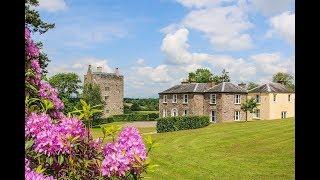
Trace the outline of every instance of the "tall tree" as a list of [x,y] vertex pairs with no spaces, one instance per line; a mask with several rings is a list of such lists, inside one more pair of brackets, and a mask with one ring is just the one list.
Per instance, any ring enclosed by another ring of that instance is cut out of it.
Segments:
[[[38,11],[35,9],[39,4],[38,0],[25,0],[25,22],[28,27],[35,33],[36,32],[40,32],[38,33],[42,34],[55,27],[55,24],[53,23],[48,23],[43,21],[40,16]],[[47,64],[51,61],[48,58],[47,54],[45,54],[42,50],[43,44],[40,42],[37,43],[38,48],[40,48],[40,52],[39,61],[40,65],[43,70],[42,72],[44,76],[47,72],[46,67],[49,65]]]
[[250,90],[259,86],[260,85],[254,82],[249,82],[248,86],[248,90]]
[[82,90],[81,81],[78,75],[74,73],[59,73],[49,78],[49,82],[53,87],[57,88],[59,94],[60,100],[61,98],[65,105],[64,112],[67,113],[73,111],[75,106],[79,105],[80,94],[81,88]]
[[229,72],[227,72],[224,68],[222,71],[222,75],[220,77],[220,82],[230,82],[230,79]]
[[205,68],[202,68],[198,69],[194,72],[190,72],[188,76],[188,81],[191,82],[203,83],[210,82],[213,80],[213,75],[210,71],[210,70]]
[[35,6],[36,8],[39,4],[39,1],[37,0],[25,0],[25,22],[33,32],[38,32],[41,34],[45,33],[46,32],[50,29],[54,28],[55,24],[53,23],[47,23],[41,20],[40,16],[38,11],[35,10]]
[[[100,105],[101,109],[103,109],[105,102],[106,101],[102,99],[100,87],[96,84],[92,83],[86,83],[84,86],[83,90],[82,99],[90,105],[93,106]],[[100,118],[102,115],[102,113],[97,113],[97,115],[93,118]]]
[[273,75],[272,80],[273,82],[277,82],[281,83],[287,87],[288,89],[293,90],[294,90],[295,86],[294,81],[294,76],[290,74],[282,72],[279,72]]
[[241,104],[241,110],[245,111],[246,113],[246,120],[244,121],[247,121],[247,114],[248,112],[253,113],[255,109],[256,109],[259,104],[257,103],[256,99],[252,98],[249,98],[251,99],[247,99],[244,103]]

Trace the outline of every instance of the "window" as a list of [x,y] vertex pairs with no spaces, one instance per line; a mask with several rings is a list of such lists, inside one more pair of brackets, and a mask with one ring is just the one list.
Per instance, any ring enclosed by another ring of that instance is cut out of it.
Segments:
[[165,109],[163,109],[163,117],[167,117],[167,110]]
[[184,96],[184,100],[183,103],[188,103],[188,94],[184,94],[183,98]]
[[109,91],[109,87],[105,87],[105,91]]
[[105,96],[105,103],[107,101],[109,96]]
[[273,102],[276,102],[276,94],[273,94]]
[[163,95],[163,103],[167,103],[167,95]]
[[184,116],[188,116],[188,110],[184,110]]
[[210,94],[210,104],[216,104],[216,94]]
[[281,118],[286,118],[287,111],[286,113],[286,111],[282,111],[281,114]]
[[288,101],[291,102],[291,94],[289,94],[288,97]]
[[174,94],[173,96],[172,103],[177,103],[177,94]]
[[211,111],[211,122],[216,122],[216,115],[215,111]]
[[237,94],[235,96],[235,104],[240,104],[240,96],[241,95]]
[[172,109],[172,113],[171,111],[173,117],[178,116],[178,110],[176,108]]
[[105,113],[109,113],[109,110],[107,109],[105,109]]
[[257,103],[260,103],[260,95],[256,95],[256,99]]
[[256,109],[254,113],[254,118],[260,118],[260,109]]
[[234,120],[240,120],[240,111],[235,111]]

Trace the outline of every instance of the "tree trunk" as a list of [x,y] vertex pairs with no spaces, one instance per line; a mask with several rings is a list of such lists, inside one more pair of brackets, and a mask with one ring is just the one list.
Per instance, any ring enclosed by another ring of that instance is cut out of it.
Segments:
[[246,110],[246,123],[247,121],[247,116],[248,112]]

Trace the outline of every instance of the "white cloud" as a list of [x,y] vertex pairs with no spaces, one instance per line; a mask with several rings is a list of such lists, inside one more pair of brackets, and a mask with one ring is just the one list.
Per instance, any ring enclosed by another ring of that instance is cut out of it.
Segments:
[[142,65],[144,64],[145,60],[141,58],[139,58],[136,62],[137,64]]
[[39,9],[41,9],[46,10],[50,12],[55,12],[63,10],[66,10],[67,8],[67,6],[64,0],[39,0],[39,7],[38,5]]
[[153,67],[146,66],[142,67],[137,67],[135,68],[137,75],[141,77],[142,78],[150,80],[153,82],[158,83],[162,83],[171,81],[173,79],[169,76],[168,72],[169,70],[167,65],[160,65],[158,66],[153,68]]
[[262,54],[253,55],[249,58],[252,60],[259,63],[271,63],[276,62],[280,60],[280,53],[260,53]]
[[[272,29],[267,32],[267,33],[272,32],[276,32],[277,33],[285,39],[292,44],[296,43],[295,42],[295,13],[285,12],[281,14],[270,18],[269,22]],[[271,36],[275,33],[272,33],[272,35],[269,34],[269,38]]]
[[175,32],[166,35],[162,42],[161,49],[166,55],[169,62],[175,64],[185,64],[198,63],[208,58],[208,54],[198,53],[191,53],[188,51],[189,45],[187,41],[188,41],[188,37],[189,31],[185,28],[181,28]]
[[188,28],[191,28],[205,33],[206,36],[212,44],[215,50],[243,50],[247,49],[252,48],[252,40],[250,35],[246,31],[253,27],[253,24],[248,21],[246,11],[243,4],[236,4],[238,5],[227,6],[215,7],[193,10],[183,19],[182,24]]
[[104,59],[99,59],[92,57],[85,57],[87,58],[83,58],[76,60],[67,61],[66,63],[62,64],[61,63],[59,64],[50,63],[48,67],[48,75],[51,76],[57,73],[69,72],[73,72],[78,74],[81,79],[83,78],[83,76],[86,72],[89,64],[93,65],[92,66],[92,68],[95,72],[97,66],[101,66],[104,72],[114,72],[114,71],[108,64],[108,60]]
[[253,55],[249,57],[250,60],[255,63],[255,65],[258,69],[258,71],[267,75],[272,75],[278,72],[294,73],[294,57],[292,58],[287,59],[283,58],[279,52],[275,53],[264,53]]
[[286,11],[290,8],[291,5],[294,5],[294,0],[249,0],[249,1],[251,4],[253,10],[256,11],[260,12],[264,15],[267,16],[277,14]]

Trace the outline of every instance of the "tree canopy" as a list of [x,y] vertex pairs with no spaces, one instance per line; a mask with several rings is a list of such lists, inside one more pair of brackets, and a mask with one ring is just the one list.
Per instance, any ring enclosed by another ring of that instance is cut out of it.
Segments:
[[49,83],[58,90],[59,96],[59,97],[64,103],[65,107],[64,111],[66,113],[74,110],[74,107],[79,106],[80,92],[82,88],[81,84],[81,81],[78,75],[74,73],[59,73],[49,78]]
[[213,82],[217,84],[223,82],[230,82],[230,77],[228,73],[224,68],[221,75],[214,75],[209,69],[205,68],[200,68],[193,72],[190,72],[188,75],[188,82],[192,82],[203,83]]
[[[100,87],[96,84],[92,83],[86,83],[84,86],[82,95],[82,99],[90,105],[93,106],[102,104],[101,105],[101,109],[103,109],[105,102],[106,101],[102,99]],[[102,116],[102,113],[98,113],[95,117],[99,117],[98,118]]]
[[254,82],[249,82],[248,85],[248,90],[250,90],[259,86],[260,85]]
[[[53,23],[48,23],[43,21],[40,16],[38,11],[34,8],[37,7],[39,5],[39,1],[37,0],[25,0],[25,22],[29,29],[31,29],[34,33],[36,32],[40,32],[38,33],[42,34],[55,27],[55,24]],[[50,61],[47,55],[47,54],[42,51],[43,44],[40,42],[37,43],[37,46],[40,50],[39,60],[40,66],[42,69],[42,73],[44,76],[47,72],[46,68],[48,65],[48,64]]]
[[293,90],[294,90],[295,86],[294,81],[294,76],[290,74],[282,72],[279,72],[273,75],[272,80],[273,82],[277,82],[281,83],[287,87],[288,89]]

